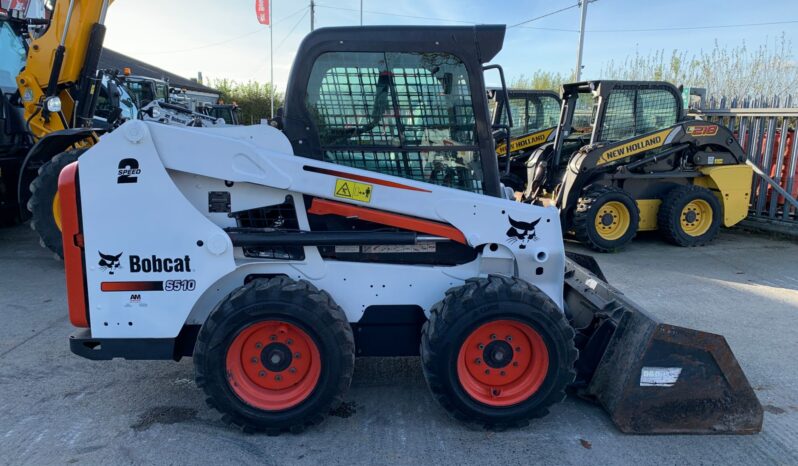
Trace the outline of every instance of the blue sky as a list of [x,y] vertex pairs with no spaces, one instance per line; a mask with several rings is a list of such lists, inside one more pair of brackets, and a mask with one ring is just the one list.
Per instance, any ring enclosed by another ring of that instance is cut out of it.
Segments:
[[[201,70],[205,77],[267,82],[269,78],[269,29],[256,23],[253,0],[118,0],[112,5],[108,13],[106,43],[108,47],[188,77],[194,77]],[[680,30],[649,30],[660,28],[708,27],[798,20],[795,0],[619,0],[598,0],[588,6],[583,77],[598,78],[603,65],[610,60],[621,61],[638,51],[644,55],[657,50],[684,50],[691,54],[712,48],[715,40],[727,45],[738,45],[744,41],[753,47],[774,39],[784,33],[793,46],[798,45],[798,23],[757,26]],[[510,25],[576,4],[576,0],[364,0],[364,24],[443,24],[494,23]],[[523,74],[530,75],[538,69],[569,73],[575,64],[579,22],[579,8],[570,9],[507,31],[503,50],[494,62],[502,64],[509,79]],[[308,0],[273,0],[275,86],[283,91],[298,44],[309,31]],[[316,27],[358,25],[358,10],[361,0],[319,0],[317,4]],[[413,16],[433,19],[403,17]]]

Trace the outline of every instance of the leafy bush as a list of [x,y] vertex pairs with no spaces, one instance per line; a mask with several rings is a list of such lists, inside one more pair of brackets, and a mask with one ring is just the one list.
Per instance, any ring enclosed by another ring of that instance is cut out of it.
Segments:
[[270,111],[272,91],[275,95],[274,106],[275,113],[283,103],[283,95],[275,91],[270,84],[253,81],[242,83],[228,79],[216,79],[207,84],[220,92],[220,100],[228,104],[236,103],[239,107],[239,120],[244,124],[259,124],[262,119],[272,117]]

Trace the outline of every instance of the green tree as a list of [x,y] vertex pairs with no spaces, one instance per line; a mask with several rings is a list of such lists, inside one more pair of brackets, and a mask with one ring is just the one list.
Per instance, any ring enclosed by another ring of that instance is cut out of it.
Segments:
[[705,87],[709,94],[719,96],[780,96],[794,91],[798,85],[798,64],[794,61],[791,44],[782,32],[771,44],[767,41],[757,47],[751,48],[747,44],[731,47],[722,45],[716,41],[710,51],[702,50],[696,54],[688,56],[687,52],[674,50],[669,55],[663,50],[656,51],[648,55],[642,55],[638,52],[625,58],[622,62],[609,61],[601,70],[600,77],[608,79],[641,80],[662,80],[693,87]]
[[536,70],[530,78],[523,74],[517,77],[510,82],[509,87],[516,89],[526,89],[549,90],[559,91],[561,85],[566,82],[572,81],[573,75],[566,76],[560,73],[541,70]]
[[253,81],[242,83],[228,79],[215,79],[207,84],[220,92],[220,100],[228,104],[237,104],[239,108],[239,119],[244,124],[258,124],[263,118],[271,118],[271,97],[274,92],[274,104],[275,112],[283,103],[283,95],[275,90],[270,84]]
[[[721,96],[782,96],[798,90],[798,64],[794,58],[791,44],[782,32],[775,40],[767,41],[753,48],[744,43],[738,46],[725,46],[716,41],[710,50],[703,50],[691,55],[685,51],[673,50],[667,53],[663,48],[644,55],[637,51],[620,61],[610,60],[603,65],[598,74],[589,78],[596,79],[643,80],[661,80],[692,87],[705,87],[710,95]],[[538,70],[529,77],[521,75],[511,81],[510,87],[518,88],[558,90],[561,83],[573,81],[573,75]]]

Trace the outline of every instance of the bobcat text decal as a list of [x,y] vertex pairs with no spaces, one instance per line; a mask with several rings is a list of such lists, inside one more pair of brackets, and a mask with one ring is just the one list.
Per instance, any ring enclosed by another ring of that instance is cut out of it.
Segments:
[[531,222],[518,221],[508,216],[508,220],[511,226],[505,234],[509,237],[506,241],[510,244],[515,244],[516,242],[520,242],[519,249],[525,249],[527,244],[530,240],[534,241],[538,239],[535,231],[536,225],[540,222],[540,218]]

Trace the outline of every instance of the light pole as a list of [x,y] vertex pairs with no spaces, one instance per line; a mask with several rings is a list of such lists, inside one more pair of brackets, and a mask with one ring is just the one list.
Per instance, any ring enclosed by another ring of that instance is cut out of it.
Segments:
[[581,78],[582,63],[585,29],[586,18],[587,12],[587,7],[590,0],[581,0],[581,18],[580,33],[575,74],[575,81],[579,82]]
[[274,83],[273,51],[273,19],[272,8],[273,0],[268,3],[269,7],[269,11],[270,49],[270,87],[271,85],[270,94],[270,118],[274,118],[274,94],[275,90]]
[[310,0],[310,27],[311,33],[314,29],[315,19],[315,4],[314,0]]

